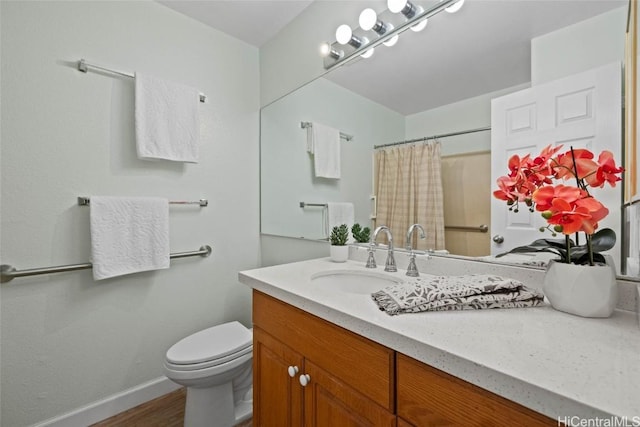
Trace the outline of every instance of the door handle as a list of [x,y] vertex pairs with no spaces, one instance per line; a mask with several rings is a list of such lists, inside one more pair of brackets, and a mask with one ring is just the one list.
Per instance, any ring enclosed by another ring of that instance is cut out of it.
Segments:
[[494,243],[500,244],[504,242],[504,237],[500,235],[494,235],[492,239]]

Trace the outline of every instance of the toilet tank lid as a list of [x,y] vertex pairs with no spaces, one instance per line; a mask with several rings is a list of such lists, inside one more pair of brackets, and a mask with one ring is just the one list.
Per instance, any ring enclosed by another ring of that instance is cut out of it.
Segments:
[[166,356],[168,362],[176,364],[192,364],[204,362],[228,356],[252,345],[252,332],[237,321],[233,321],[215,326],[195,333],[179,341],[168,350]]

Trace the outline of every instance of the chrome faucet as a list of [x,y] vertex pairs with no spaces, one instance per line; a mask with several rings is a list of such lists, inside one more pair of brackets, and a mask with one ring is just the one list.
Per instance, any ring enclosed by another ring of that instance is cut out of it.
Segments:
[[408,229],[406,236],[406,249],[410,251],[410,258],[409,265],[406,272],[406,275],[412,277],[418,277],[419,273],[415,261],[416,256],[413,250],[412,243],[412,234],[417,228],[420,232],[419,236],[421,239],[425,239],[425,232],[423,228],[420,224],[412,224]]
[[369,256],[366,265],[367,268],[376,268],[376,264],[374,256],[374,249],[376,245],[376,241],[378,234],[382,231],[384,231],[387,237],[388,241],[388,253],[385,265],[384,271],[391,272],[396,272],[397,269],[393,253],[393,237],[390,229],[386,226],[383,225],[376,228],[371,236],[369,252]]

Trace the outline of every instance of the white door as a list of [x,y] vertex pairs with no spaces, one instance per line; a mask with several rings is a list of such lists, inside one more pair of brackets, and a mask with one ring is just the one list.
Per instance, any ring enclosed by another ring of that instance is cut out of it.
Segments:
[[[622,130],[621,106],[622,102],[621,63],[614,63],[497,98],[492,100],[492,190],[497,188],[496,181],[498,177],[508,173],[508,159],[514,154],[522,155],[530,153],[535,157],[545,146],[563,144],[563,149],[576,148],[588,148],[597,156],[603,150],[609,150],[614,154],[617,164],[621,164]],[[531,212],[523,205],[518,213],[510,212],[504,201],[492,197],[491,212],[491,254],[495,256],[516,247],[528,244],[537,239],[551,237],[549,232],[540,233],[539,228],[547,224],[538,212]],[[608,185],[602,189],[594,189],[591,193],[609,209],[609,215],[599,223],[600,228],[608,227],[616,231],[619,241],[621,237],[620,226],[621,186],[612,189]],[[619,267],[620,253],[618,243],[611,253]]]

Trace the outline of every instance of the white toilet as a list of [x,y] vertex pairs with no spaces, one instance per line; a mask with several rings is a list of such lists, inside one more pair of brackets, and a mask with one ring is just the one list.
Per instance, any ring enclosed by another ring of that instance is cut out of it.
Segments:
[[184,427],[230,427],[252,417],[252,332],[237,321],[233,321],[206,329],[182,339],[167,351],[164,367],[165,375],[171,380],[187,388]]

